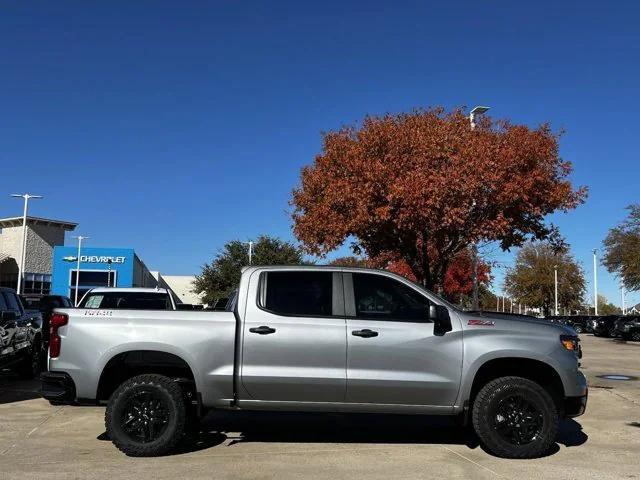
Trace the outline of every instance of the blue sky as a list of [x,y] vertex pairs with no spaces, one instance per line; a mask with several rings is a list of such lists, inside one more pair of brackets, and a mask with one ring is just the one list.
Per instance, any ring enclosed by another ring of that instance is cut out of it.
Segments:
[[[591,249],[600,247],[607,230],[625,217],[624,206],[638,201],[639,139],[640,7],[636,2],[372,2],[293,2],[33,1],[13,0],[0,5],[0,179],[0,216],[20,215],[22,206],[7,194],[26,191],[47,196],[33,205],[31,214],[79,222],[78,233],[91,236],[91,246],[133,247],[150,267],[168,274],[193,274],[230,238],[248,239],[264,232],[292,239],[288,202],[302,166],[311,162],[320,149],[321,132],[359,121],[364,115],[408,110],[420,106],[490,105],[492,114],[534,126],[546,120],[566,132],[560,145],[563,157],[574,162],[573,181],[591,188],[587,203],[574,211],[550,218],[559,225],[591,278]],[[599,289],[615,303],[621,302],[617,282],[600,267]],[[510,265],[513,255],[497,251],[492,258]],[[502,269],[497,269],[496,286],[501,287]]]

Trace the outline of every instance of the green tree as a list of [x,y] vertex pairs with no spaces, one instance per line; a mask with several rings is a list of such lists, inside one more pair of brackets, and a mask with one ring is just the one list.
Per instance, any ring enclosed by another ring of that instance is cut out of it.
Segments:
[[511,297],[524,304],[541,307],[545,315],[549,315],[552,311],[555,302],[554,279],[554,265],[558,268],[558,300],[559,308],[574,310],[579,308],[586,290],[583,270],[571,255],[566,243],[546,242],[528,243],[519,250],[516,259],[515,266],[508,270],[505,280],[506,290]]
[[[492,311],[497,311],[498,299],[497,295],[492,292],[486,285],[481,283],[479,286],[479,306],[481,310]],[[471,298],[469,298],[467,302],[471,306]]]
[[598,294],[598,315],[611,315],[622,314],[621,309],[608,301],[608,300],[604,295]]
[[[240,281],[242,267],[249,266],[248,244],[239,240],[233,240],[226,243],[222,249],[215,257],[211,263],[205,263],[200,274],[195,279],[193,292],[198,293],[204,293],[203,301],[208,304],[212,304],[217,299],[227,297],[237,288]],[[273,237],[262,235],[253,243],[252,258],[252,265],[299,265],[307,263],[304,259],[302,251],[292,243]]]
[[608,271],[617,275],[622,281],[626,289],[630,291],[635,291],[640,290],[640,204],[635,204],[627,207],[630,212],[627,218],[619,225],[609,230],[608,234],[604,241],[604,254],[602,262]]

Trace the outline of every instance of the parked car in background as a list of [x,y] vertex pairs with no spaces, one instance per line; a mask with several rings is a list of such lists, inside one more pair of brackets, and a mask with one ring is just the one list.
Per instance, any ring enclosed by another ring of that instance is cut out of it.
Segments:
[[43,360],[42,316],[39,311],[25,309],[19,297],[13,289],[0,287],[0,370],[8,368],[13,370],[23,378],[32,378],[39,374]]
[[553,323],[557,323],[572,327],[578,334],[586,333],[591,331],[591,328],[589,324],[589,316],[571,315],[559,315],[557,316],[549,316],[544,318]]
[[351,268],[309,266],[244,268],[237,294],[226,304],[227,311],[142,311],[114,302],[91,296],[80,309],[58,309],[53,316],[49,364],[51,371],[42,375],[42,395],[54,403],[106,403],[105,428],[115,446],[130,456],[152,456],[168,453],[180,440],[186,428],[208,409],[421,414],[457,416],[461,424],[472,424],[486,450],[503,457],[526,458],[542,456],[554,443],[561,418],[582,415],[587,403],[587,381],[579,368],[580,340],[572,329],[522,315],[464,312],[411,281],[390,272]]
[[631,340],[640,342],[640,316],[623,316],[616,321],[615,328],[617,336],[618,336],[626,340]]
[[588,316],[573,315],[565,317],[566,325],[573,327],[577,334],[588,333],[590,329],[588,320]]
[[42,319],[42,333],[43,347],[44,351],[47,351],[49,342],[49,325],[50,317],[54,309],[59,308],[72,308],[73,304],[69,297],[58,295],[44,295],[38,296],[20,295],[20,298],[27,311],[35,311],[40,312]]
[[620,317],[617,315],[608,315],[606,316],[592,317],[591,322],[592,327],[594,336],[605,337],[616,337],[616,322]]

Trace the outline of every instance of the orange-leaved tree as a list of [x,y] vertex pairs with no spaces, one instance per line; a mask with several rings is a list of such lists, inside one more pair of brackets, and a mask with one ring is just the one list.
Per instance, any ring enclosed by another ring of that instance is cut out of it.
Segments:
[[[442,294],[449,300],[455,303],[461,303],[463,299],[471,294],[473,287],[473,259],[471,250],[467,248],[460,251],[454,257],[448,264],[442,284]],[[387,263],[386,269],[403,276],[413,281],[417,280],[411,269],[405,261],[401,260],[398,260]],[[478,265],[478,280],[479,284],[488,287],[491,281],[491,266],[479,258]]]
[[586,187],[574,189],[568,179],[572,166],[559,157],[559,136],[546,124],[534,129],[502,120],[496,122],[485,116],[473,130],[462,108],[447,112],[441,107],[393,115],[366,117],[359,127],[353,126],[324,134],[322,151],[311,165],[303,168],[300,185],[294,190],[292,198],[294,233],[309,253],[323,256],[351,238],[354,254],[366,253],[372,260],[380,257],[405,261],[418,282],[429,288],[442,287],[449,263],[472,242],[498,241],[503,249],[522,244],[528,238],[543,239],[551,232],[543,219],[553,211],[573,209],[585,199]]

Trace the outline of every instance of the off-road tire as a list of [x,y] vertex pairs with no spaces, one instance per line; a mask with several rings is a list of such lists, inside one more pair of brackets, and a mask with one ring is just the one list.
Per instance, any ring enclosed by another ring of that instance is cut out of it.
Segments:
[[636,332],[631,333],[630,338],[632,341],[640,342],[640,331],[636,331]]
[[[472,416],[473,427],[484,448],[494,455],[505,458],[537,458],[549,451],[554,442],[559,427],[559,417],[555,402],[549,393],[540,385],[530,380],[521,377],[509,376],[496,379],[486,384],[478,393],[473,403]],[[542,426],[539,435],[532,442],[520,445],[507,441],[499,434],[494,425],[494,416],[500,402],[514,395],[523,396],[529,403],[537,409],[542,416]]]
[[584,333],[584,330],[582,326],[580,325],[576,325],[575,324],[574,329],[577,334],[581,334]]
[[[161,456],[171,451],[183,436],[187,419],[187,413],[183,397],[183,393],[179,385],[168,377],[155,374],[146,374],[130,378],[118,387],[109,400],[105,415],[105,423],[107,434],[117,448],[127,455],[134,457],[144,457]],[[146,443],[131,438],[124,429],[123,414],[134,396],[143,392],[147,392],[161,400],[166,407],[167,415],[166,428],[159,437]]]

